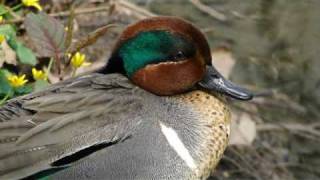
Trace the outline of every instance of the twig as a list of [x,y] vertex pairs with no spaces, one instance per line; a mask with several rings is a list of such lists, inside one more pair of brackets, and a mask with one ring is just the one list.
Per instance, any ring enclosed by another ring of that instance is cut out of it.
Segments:
[[213,32],[217,29],[213,27],[206,27],[208,28],[203,28],[200,30],[204,33],[206,33]]
[[255,93],[254,95],[255,99],[257,97],[270,97],[275,95],[279,92],[278,91],[277,89],[265,89],[267,90],[260,91]]
[[239,163],[234,159],[230,157],[229,157],[226,155],[225,154],[222,158],[222,160],[228,161],[229,162],[235,166],[241,171],[251,175],[250,171],[245,168],[240,164],[242,163]]
[[147,10],[136,5],[125,0],[120,0],[116,2],[118,6],[123,7],[123,8],[131,10],[138,19],[143,19],[143,18],[156,16],[157,15]]
[[[104,11],[108,11],[110,7],[110,5],[106,6],[105,6],[90,8],[86,8],[76,9],[74,13],[76,15],[84,14],[88,14],[96,12]],[[56,17],[62,17],[69,16],[71,12],[69,11],[63,11],[61,12],[53,13],[49,14],[49,16]],[[18,19],[9,20],[1,22],[0,21],[0,25],[5,24],[19,23],[23,22],[25,18],[16,18]]]
[[259,106],[266,106],[273,107],[290,110],[290,111],[295,112],[301,114],[305,114],[307,113],[307,109],[303,106],[295,102],[288,99],[278,99],[280,100],[275,99],[261,98],[263,97],[259,98],[256,98],[249,102],[250,103]]
[[79,40],[75,45],[70,47],[70,49],[68,49],[68,52],[72,55],[79,51],[85,47],[86,47],[95,43],[99,38],[100,37],[104,35],[109,29],[114,27],[118,27],[118,25],[114,24],[109,24],[104,26],[103,26],[90,33],[85,37]]
[[307,171],[315,173],[320,174],[320,172],[318,168],[311,165],[307,165],[300,163],[292,163],[287,162],[283,163],[279,163],[274,166],[278,167],[276,166],[292,167],[295,167],[300,169],[304,171]]
[[227,17],[223,14],[210,7],[207,6],[200,2],[200,0],[190,0],[191,3],[196,7],[203,12],[208,14],[214,18],[222,22],[223,22],[227,21]]
[[242,163],[242,165],[246,166],[247,169],[253,173],[250,173],[250,175],[252,175],[255,179],[259,180],[262,178],[260,178],[258,173],[256,172],[254,167],[252,163],[251,165],[247,157],[242,155],[238,150],[239,149],[234,148],[230,148],[229,151],[239,158]]
[[[110,5],[106,5],[108,6],[104,6],[89,8],[85,8],[75,9],[74,14],[75,15],[84,14],[88,14],[96,12],[104,11],[108,11],[110,9]],[[69,16],[71,12],[69,11],[61,11],[63,12],[59,12],[50,14],[50,16],[57,17],[62,17]]]
[[265,124],[257,125],[257,130],[260,131],[265,131],[282,130],[287,130],[293,132],[302,132],[311,134],[311,135],[320,137],[320,131],[315,128],[317,128],[319,124],[317,123],[308,124],[290,123],[281,123],[277,124]]
[[[116,1],[117,5],[126,9],[128,9],[135,13],[135,16],[140,19],[148,17],[157,16],[157,15],[153,13],[134,4],[124,0],[118,0],[120,1]],[[74,11],[74,15],[87,14],[103,11],[108,11],[114,6],[110,5],[106,5],[106,6],[95,7],[91,8],[85,8],[75,9]],[[23,22],[25,18],[24,17],[20,17],[12,20],[8,20],[0,22],[0,25],[5,24],[14,24],[21,23]],[[49,16],[56,17],[65,17],[70,15],[72,13],[69,11],[63,11],[61,12],[53,13],[49,14]]]

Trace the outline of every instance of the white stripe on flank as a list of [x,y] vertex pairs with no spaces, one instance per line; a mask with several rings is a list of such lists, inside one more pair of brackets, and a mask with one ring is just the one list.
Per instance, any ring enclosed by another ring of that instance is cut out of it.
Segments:
[[196,168],[196,164],[195,164],[194,160],[190,154],[188,150],[185,146],[181,140],[178,136],[178,135],[175,131],[175,130],[170,127],[168,127],[160,122],[161,130],[164,135],[166,138],[169,144],[176,152],[182,160],[186,163],[189,168],[194,169]]

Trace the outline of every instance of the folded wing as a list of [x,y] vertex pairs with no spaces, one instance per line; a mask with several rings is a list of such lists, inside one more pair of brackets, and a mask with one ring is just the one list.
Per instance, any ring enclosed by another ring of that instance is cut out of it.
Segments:
[[0,179],[18,179],[32,176],[41,172],[61,169],[66,168],[76,161],[98,150],[118,143],[128,138],[135,129],[138,122],[133,123],[130,121],[138,121],[143,107],[142,99],[137,96],[132,96],[132,92],[136,89],[127,79],[121,75],[113,74],[108,75],[96,74],[91,74],[66,81],[52,86],[46,90],[11,100],[7,104],[0,108]]

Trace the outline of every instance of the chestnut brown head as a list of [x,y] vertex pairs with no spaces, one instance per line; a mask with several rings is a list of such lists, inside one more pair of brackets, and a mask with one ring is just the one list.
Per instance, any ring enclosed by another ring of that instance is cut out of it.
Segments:
[[[194,26],[190,23],[175,17],[153,17],[138,22],[127,27],[121,35],[114,49],[105,71],[109,73],[118,72],[125,74],[132,82],[144,89],[158,95],[172,95],[184,92],[196,87],[200,87],[217,91],[227,94],[224,89],[223,84],[214,82],[214,79],[222,80],[229,85],[233,85],[222,77],[211,65],[211,57],[209,45],[203,34]],[[230,95],[234,94],[235,98],[245,99],[252,98],[241,88],[235,86],[231,88],[235,91]],[[243,91],[241,97],[237,97],[236,91]]]

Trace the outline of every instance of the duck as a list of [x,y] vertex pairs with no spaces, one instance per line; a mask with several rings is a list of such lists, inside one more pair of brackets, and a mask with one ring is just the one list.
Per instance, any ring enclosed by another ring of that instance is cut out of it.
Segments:
[[43,90],[9,100],[6,104],[0,107],[0,179],[121,179],[175,179],[207,179],[220,160],[227,146],[230,133],[230,112],[226,99],[250,100],[254,97],[250,91],[235,84],[226,79],[212,66],[210,49],[207,41],[203,33],[191,23],[178,17],[159,16],[141,20],[126,27],[120,35],[105,66],[95,72],[83,75],[54,84]]

